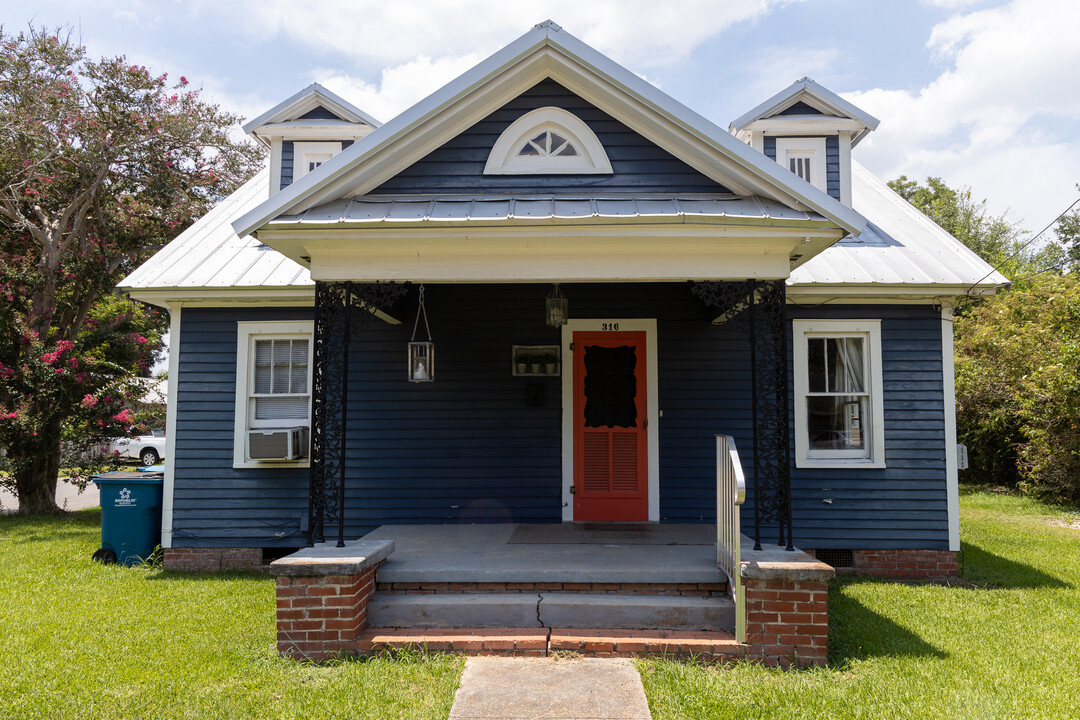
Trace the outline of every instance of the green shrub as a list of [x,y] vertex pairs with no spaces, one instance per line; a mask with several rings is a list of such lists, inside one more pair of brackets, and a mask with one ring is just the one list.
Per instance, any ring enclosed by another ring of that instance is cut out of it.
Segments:
[[1043,498],[1066,503],[1080,503],[1080,285],[1074,276],[1040,275],[1028,279],[958,315],[955,322],[958,440],[968,446],[971,463],[970,476],[1014,486]]

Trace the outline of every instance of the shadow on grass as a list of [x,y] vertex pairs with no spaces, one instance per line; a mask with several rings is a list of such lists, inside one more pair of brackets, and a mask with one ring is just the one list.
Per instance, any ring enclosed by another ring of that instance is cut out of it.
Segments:
[[946,653],[890,619],[868,608],[856,599],[834,589],[829,595],[829,664],[842,664],[848,661],[878,657],[894,657],[903,656],[942,659],[947,657]]
[[963,543],[963,579],[978,586],[990,589],[1017,588],[1045,588],[1066,589],[1074,586],[1035,567],[999,556],[969,542]]

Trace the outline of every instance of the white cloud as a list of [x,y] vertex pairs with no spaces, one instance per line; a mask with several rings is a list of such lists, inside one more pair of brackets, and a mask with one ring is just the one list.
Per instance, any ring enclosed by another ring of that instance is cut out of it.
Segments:
[[395,66],[422,55],[437,57],[492,53],[536,23],[549,18],[569,29],[584,41],[622,62],[640,66],[660,66],[685,59],[699,44],[734,24],[759,18],[774,7],[800,0],[746,0],[718,3],[713,0],[673,0],[660,4],[652,0],[542,0],[528,4],[503,0],[447,0],[440,2],[390,2],[370,0],[311,0],[299,6],[294,0],[193,0],[187,4],[188,12],[204,17],[208,22],[224,22],[255,38],[282,36],[296,43],[324,51],[329,50],[361,62]]
[[1075,38],[1080,22],[1080,4],[1040,0],[1015,0],[1000,7],[955,15],[933,28],[927,46],[946,67],[940,76],[917,92],[877,89],[845,95],[848,99],[883,120],[879,130],[859,148],[859,159],[887,179],[903,173],[913,177],[940,176],[954,185],[963,184],[992,199],[991,208],[996,214],[1012,208],[1011,216],[1031,227],[1048,222],[1074,195],[1073,184],[1080,179],[1080,141],[1074,134],[1080,123],[1080,82],[1075,69],[1080,66],[1080,45]]
[[345,74],[329,74],[330,71],[316,71],[312,73],[312,80],[317,81],[382,122],[387,121],[470,68],[482,59],[477,53],[458,57],[431,58],[422,56],[407,63],[384,69],[378,84],[369,83],[360,78]]

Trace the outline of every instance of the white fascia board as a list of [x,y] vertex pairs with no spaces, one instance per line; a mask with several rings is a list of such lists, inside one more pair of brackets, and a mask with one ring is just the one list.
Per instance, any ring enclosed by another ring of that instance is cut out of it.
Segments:
[[931,304],[954,303],[957,299],[965,297],[979,298],[994,295],[1001,285],[930,285],[926,284],[910,285],[868,284],[850,283],[837,285],[792,283],[787,285],[787,297],[792,304],[806,304],[814,306],[826,304]]
[[642,282],[699,279],[786,278],[790,272],[790,256],[799,239],[787,234],[748,231],[724,236],[714,232],[678,232],[679,226],[665,226],[666,232],[632,232],[636,228],[604,227],[602,233],[564,232],[554,236],[544,227],[527,228],[512,234],[504,228],[488,228],[486,233],[468,227],[453,235],[421,229],[383,234],[379,239],[366,234],[361,242],[345,234],[306,239],[299,247],[288,240],[291,250],[309,255],[311,278],[321,281],[506,282]]
[[381,123],[354,105],[317,83],[313,83],[242,126],[244,133],[252,134],[256,129],[268,124],[289,120],[306,113],[320,105],[345,119],[358,123],[362,122],[377,128]]
[[258,138],[271,138],[287,140],[325,139],[358,139],[371,133],[373,129],[370,125],[348,122],[291,121],[284,123],[276,123],[262,126],[256,130],[252,134]]
[[865,227],[865,218],[789,172],[653,86],[554,25],[545,22],[326,162],[317,172],[300,179],[236,221],[233,226],[238,235],[245,236],[279,215],[296,213],[348,194],[364,194],[543,78],[552,77],[616,117],[705,174],[730,185],[733,180],[717,169],[733,164],[742,170],[740,194],[770,197],[799,209],[813,209],[854,235]]
[[832,112],[841,117],[845,116],[862,124],[865,130],[874,130],[880,124],[879,120],[808,77],[804,77],[776,94],[731,122],[730,127],[733,132],[742,130],[755,121],[779,113],[802,100],[813,107],[824,112]]
[[278,287],[251,287],[239,288],[233,287],[211,288],[157,288],[153,289],[135,288],[121,288],[131,299],[160,307],[167,308],[176,303],[182,303],[185,307],[206,306],[223,306],[232,305],[278,307],[308,307],[314,305],[315,288],[313,284],[307,286],[286,288]]

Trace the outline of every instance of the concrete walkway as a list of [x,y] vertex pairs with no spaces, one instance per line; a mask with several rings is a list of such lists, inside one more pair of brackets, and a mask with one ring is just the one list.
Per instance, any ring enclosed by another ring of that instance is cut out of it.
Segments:
[[[57,483],[56,502],[61,509],[71,511],[98,507],[100,503],[99,489],[91,482],[81,494],[76,486],[62,480]],[[0,512],[13,512],[18,510],[19,504],[14,494],[5,489],[0,489]]]
[[627,660],[618,659],[473,657],[468,659],[448,720],[652,720],[639,674]]

